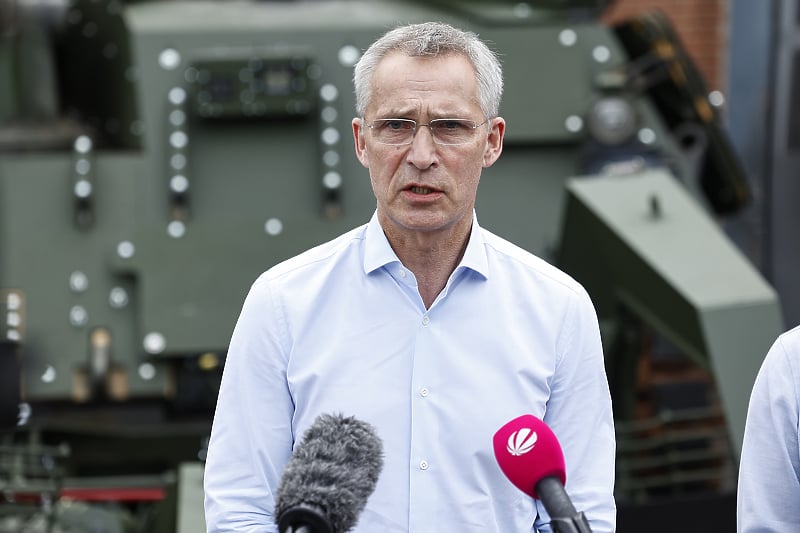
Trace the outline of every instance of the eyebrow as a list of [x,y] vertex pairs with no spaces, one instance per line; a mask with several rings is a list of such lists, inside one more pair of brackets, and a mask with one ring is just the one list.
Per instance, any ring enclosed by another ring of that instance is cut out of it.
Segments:
[[415,110],[411,108],[404,108],[406,109],[398,108],[388,108],[388,111],[382,112],[377,115],[378,117],[385,118],[404,118],[412,116],[416,114]]

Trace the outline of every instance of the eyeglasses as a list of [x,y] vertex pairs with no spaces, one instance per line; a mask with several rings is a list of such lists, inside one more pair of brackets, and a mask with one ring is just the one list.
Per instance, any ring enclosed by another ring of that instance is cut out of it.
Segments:
[[488,119],[482,123],[477,124],[473,121],[465,119],[452,119],[448,118],[431,120],[428,124],[418,124],[415,120],[406,119],[387,118],[377,119],[365,125],[371,129],[375,141],[382,144],[394,146],[407,145],[412,143],[418,127],[428,126],[434,142],[439,145],[452,146],[465,144],[474,139],[477,129],[487,123]]

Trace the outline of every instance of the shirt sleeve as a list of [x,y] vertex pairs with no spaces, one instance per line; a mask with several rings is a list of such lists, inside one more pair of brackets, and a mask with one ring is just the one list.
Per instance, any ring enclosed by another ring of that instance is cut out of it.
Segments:
[[[576,291],[565,315],[558,346],[559,357],[544,418],[559,440],[564,453],[567,477],[565,487],[577,511],[584,513],[594,533],[612,533],[616,526],[616,508],[614,492],[616,442],[611,399],[605,369],[601,338],[595,309],[587,293],[580,286]],[[541,531],[552,531],[548,525],[542,527]],[[542,513],[541,503],[536,502]]]
[[[781,337],[773,345],[764,360],[755,381],[750,398],[740,461],[737,501],[738,508],[737,519],[739,533],[795,532],[800,530],[800,464],[798,448],[798,390],[797,359],[800,354],[796,341],[794,351],[788,348],[786,337]],[[800,336],[794,335],[794,341],[799,340]]]
[[277,532],[274,515],[275,491],[284,467],[292,454],[292,401],[286,379],[286,338],[285,318],[280,305],[276,305],[266,277],[262,276],[252,287],[246,299],[232,336],[223,373],[209,444],[204,477],[206,527],[208,533],[237,532]]

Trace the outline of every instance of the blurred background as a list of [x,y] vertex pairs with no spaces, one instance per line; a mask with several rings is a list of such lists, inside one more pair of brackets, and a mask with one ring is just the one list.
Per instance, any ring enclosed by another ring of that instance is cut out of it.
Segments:
[[202,532],[202,467],[227,344],[245,294],[258,274],[280,261],[367,221],[375,206],[366,171],[353,156],[350,123],[353,114],[352,67],[372,40],[398,23],[439,19],[479,33],[502,55],[507,87],[501,112],[508,122],[504,154],[482,179],[477,208],[482,225],[561,267],[585,285],[598,309],[618,434],[617,481],[618,531],[673,531],[677,517],[683,531],[734,531],[737,466],[749,392],[761,361],[778,333],[800,322],[800,249],[791,230],[800,226],[800,78],[800,0],[626,0],[246,1],[0,0],[0,532]]

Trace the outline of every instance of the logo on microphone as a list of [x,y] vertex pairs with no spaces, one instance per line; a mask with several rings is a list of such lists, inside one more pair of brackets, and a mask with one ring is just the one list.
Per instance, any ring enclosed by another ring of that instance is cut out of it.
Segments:
[[523,428],[512,433],[509,437],[507,444],[507,451],[513,456],[519,456],[531,451],[537,442],[538,437],[536,432],[529,428]]

